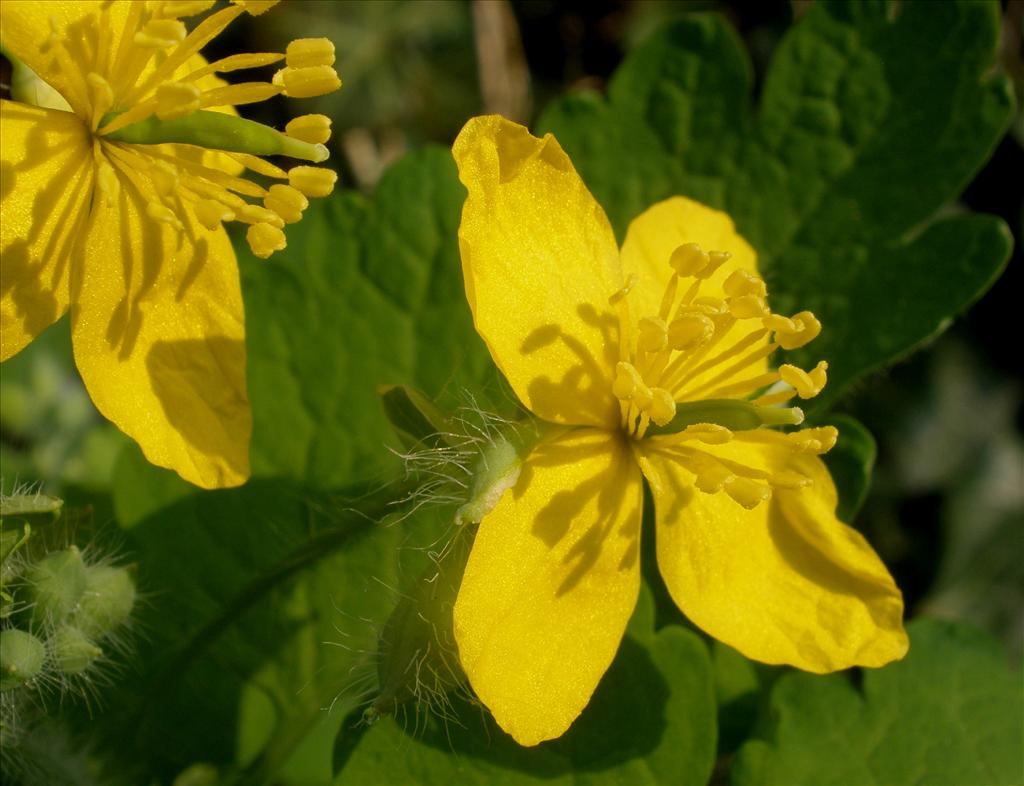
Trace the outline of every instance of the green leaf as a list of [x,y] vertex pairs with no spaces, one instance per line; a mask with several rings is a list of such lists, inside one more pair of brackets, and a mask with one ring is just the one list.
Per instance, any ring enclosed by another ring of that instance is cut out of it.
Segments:
[[706,784],[713,764],[716,737],[711,667],[707,649],[696,634],[673,624],[655,632],[653,602],[645,586],[637,610],[615,660],[586,709],[562,738],[531,748],[518,747],[481,709],[457,700],[458,717],[447,723],[438,719],[386,718],[367,729],[354,729],[346,722],[336,748],[336,784],[358,783],[367,786],[398,783],[437,784],[494,784],[563,783],[567,784],[646,783]]
[[301,222],[288,229],[288,249],[265,263],[239,247],[247,316],[248,382],[254,417],[252,460],[254,476],[288,476],[324,487],[352,483],[379,475],[388,465],[385,445],[395,441],[376,391],[380,384],[410,384],[433,396],[447,386],[453,389],[470,382],[479,385],[493,367],[485,348],[473,330],[463,288],[457,245],[457,230],[464,193],[448,150],[433,148],[407,155],[382,178],[371,202],[351,192],[314,202]]
[[974,630],[934,619],[921,618],[909,626],[911,645],[908,657],[881,670],[864,672],[862,692],[841,674],[823,677],[794,673],[781,678],[774,686],[771,703],[775,727],[768,741],[749,741],[741,750],[733,767],[732,782],[737,786],[784,783],[904,785],[1017,784],[1024,782],[1024,703],[1020,673],[1009,672],[1005,656],[992,640]]
[[937,215],[987,159],[1013,116],[1013,98],[1007,79],[990,74],[1000,30],[999,5],[993,2],[849,2],[815,3],[777,48],[756,111],[750,107],[751,68],[737,35],[717,16],[694,16],[662,31],[633,53],[614,76],[605,101],[591,94],[571,96],[551,106],[538,124],[558,137],[622,238],[630,221],[652,203],[681,193],[727,211],[756,250],[777,311],[787,313],[810,308],[823,322],[822,335],[806,349],[791,353],[793,363],[829,360],[829,385],[813,405],[822,409],[859,377],[895,360],[941,330],[995,281],[1009,256],[1011,241],[1006,225],[991,215]]

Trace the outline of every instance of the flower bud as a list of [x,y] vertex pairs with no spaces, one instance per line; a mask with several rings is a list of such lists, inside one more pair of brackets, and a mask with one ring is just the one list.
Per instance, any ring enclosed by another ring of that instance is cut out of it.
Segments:
[[134,605],[136,594],[134,583],[127,569],[103,565],[87,568],[85,590],[78,608],[73,616],[74,624],[88,637],[99,638],[107,634],[120,625],[128,618]]
[[70,614],[82,598],[86,584],[86,569],[79,550],[74,545],[65,550],[51,553],[27,570],[24,577],[27,599],[30,605],[31,624],[36,627],[48,624],[57,624]]
[[16,628],[8,628],[0,632],[0,692],[18,687],[37,675],[42,668],[45,658],[45,647],[42,641],[35,636]]
[[55,632],[50,642],[51,649],[56,667],[65,674],[71,675],[83,673],[97,658],[102,656],[103,652],[86,634],[77,628],[69,625],[62,625]]

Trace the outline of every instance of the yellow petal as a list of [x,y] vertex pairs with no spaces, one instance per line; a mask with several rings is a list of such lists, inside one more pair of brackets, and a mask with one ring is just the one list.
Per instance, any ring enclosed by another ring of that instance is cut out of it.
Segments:
[[91,148],[87,129],[74,114],[0,100],[0,259],[0,360],[14,355],[65,312],[68,306],[68,272],[75,246],[83,232],[92,190]]
[[903,599],[891,576],[863,536],[835,518],[836,491],[823,462],[813,455],[790,456],[784,449],[733,441],[726,446],[703,446],[742,462],[761,468],[788,468],[811,478],[812,486],[797,490],[775,489],[773,499],[747,511],[724,492],[706,494],[693,487],[693,478],[656,437],[644,443],[641,465],[655,500],[659,569],[676,604],[699,627],[752,659],[774,664],[789,664],[811,672],[828,672],[856,665],[877,667],[903,656],[909,644],[902,624]]
[[90,395],[100,411],[139,443],[149,462],[176,470],[184,479],[204,487],[235,486],[245,481],[249,473],[248,446],[252,423],[245,387],[244,317],[235,256],[224,229],[205,230],[189,211],[173,210],[185,227],[179,232],[173,225],[149,219],[146,206],[157,198],[147,181],[115,162],[120,187],[110,207],[97,198],[81,275],[72,281],[72,327],[75,358]]
[[636,464],[618,434],[584,428],[541,443],[526,461],[516,485],[481,522],[455,606],[454,628],[462,665],[478,697],[490,709],[499,725],[524,746],[561,736],[586,705],[597,684],[612,661],[637,598],[642,485]]
[[461,178],[469,193],[463,211],[459,234],[466,293],[478,332],[521,401],[538,417],[561,423],[614,427],[620,412],[610,390],[617,356],[618,323],[607,299],[622,287],[616,243],[605,214],[585,186],[553,136],[537,139],[521,126],[497,116],[470,119],[452,148]]
[[[48,42],[52,34],[51,23],[62,33],[69,27],[80,25],[85,17],[97,12],[100,4],[92,0],[1,0],[0,5],[0,44],[5,50],[19,59],[67,99],[71,100],[67,76],[53,66]],[[116,2],[110,5],[109,16],[115,46],[126,19],[130,2]],[[72,61],[82,65],[81,77],[88,72],[84,51],[69,51]],[[87,37],[71,32],[71,39],[79,41]]]
[[[702,283],[698,296],[704,297],[725,298],[724,282],[734,271],[741,269],[757,274],[757,259],[755,250],[737,233],[732,220],[727,214],[690,199],[678,196],[655,204],[635,218],[630,224],[621,252],[621,262],[624,275],[636,274],[637,282],[629,295],[631,317],[635,320],[657,314],[672,270],[668,263],[674,250],[687,243],[696,243],[705,251],[728,251],[732,256],[710,278]],[[727,348],[751,331],[751,322],[736,324],[723,336],[715,351]],[[719,384],[724,385],[761,374],[767,369],[767,359],[761,359],[731,377],[722,380]],[[687,386],[694,387],[717,374],[721,369],[713,368],[692,380]],[[768,344],[766,337],[749,346],[748,353]],[[690,284],[691,279],[684,279],[680,291]]]

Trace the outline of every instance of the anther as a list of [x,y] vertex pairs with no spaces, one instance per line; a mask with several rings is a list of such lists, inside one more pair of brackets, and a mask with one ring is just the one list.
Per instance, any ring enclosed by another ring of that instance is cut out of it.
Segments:
[[744,319],[759,318],[767,316],[770,312],[764,298],[755,294],[745,294],[737,297],[730,297],[728,300],[729,313],[738,319]]
[[307,198],[299,191],[292,186],[281,184],[275,184],[270,187],[267,195],[264,199],[264,204],[266,208],[276,213],[288,224],[300,221],[303,211],[308,208],[309,203]]
[[264,260],[276,251],[283,250],[286,246],[286,240],[285,235],[281,229],[268,223],[256,223],[247,230],[246,238],[254,255]]
[[638,277],[635,273],[631,273],[627,278],[622,288],[621,288],[611,295],[608,300],[610,305],[615,305],[628,295],[638,281]]
[[283,229],[285,223],[282,217],[275,212],[259,205],[246,204],[237,210],[236,215],[236,219],[244,223],[257,224],[268,224],[279,229]]
[[200,224],[209,230],[214,230],[220,226],[222,222],[234,220],[235,216],[234,212],[227,206],[215,200],[209,199],[202,199],[195,202],[194,207],[196,217]]
[[676,406],[671,394],[665,389],[656,387],[650,390],[651,395],[650,402],[643,409],[649,415],[651,420],[658,426],[663,426],[669,423],[674,417],[676,410]]
[[199,109],[200,101],[200,89],[193,84],[182,82],[167,82],[160,85],[156,92],[157,107],[155,113],[162,121],[186,116]]
[[640,387],[645,387],[641,376],[635,367],[631,363],[621,361],[616,364],[616,375],[612,387],[613,394],[619,399],[624,401],[631,400]]
[[717,461],[706,459],[693,464],[689,468],[695,475],[695,486],[704,493],[716,493],[722,489],[726,483],[732,480],[736,477],[730,470]]
[[768,480],[769,484],[773,487],[793,490],[803,488],[811,485],[812,481],[805,476],[792,470],[784,470],[770,476]]
[[332,192],[337,178],[337,173],[330,169],[305,166],[298,166],[289,170],[288,174],[289,184],[307,197],[326,197]]
[[765,319],[764,326],[774,332],[774,340],[784,349],[789,350],[802,347],[809,343],[819,335],[821,330],[821,324],[811,311],[802,311],[790,318],[777,315],[771,315]]
[[262,14],[277,4],[280,0],[231,0],[233,4],[240,6],[252,15],[257,16]]
[[149,202],[146,206],[146,213],[152,220],[172,226],[179,230],[183,228],[182,224],[173,211],[164,205],[158,202]]
[[103,198],[104,204],[108,207],[113,206],[114,201],[119,189],[119,181],[116,172],[105,158],[99,157],[99,161],[97,169],[97,183]]
[[697,243],[688,243],[678,247],[672,252],[669,262],[670,267],[681,277],[690,277],[696,275],[707,266],[710,260],[709,256]]
[[108,81],[100,75],[92,72],[87,75],[86,80],[91,90],[92,108],[93,116],[96,122],[106,114],[112,106],[114,101],[113,91]]
[[324,95],[333,92],[341,87],[341,81],[333,67],[324,65],[299,68],[287,67],[278,71],[273,78],[273,84],[283,88],[286,96],[294,98],[306,98]]
[[286,66],[294,68],[301,68],[317,66],[332,66],[335,61],[335,49],[333,43],[328,38],[307,38],[293,40],[286,49]]
[[715,251],[708,252],[709,259],[708,264],[695,275],[701,279],[708,279],[727,261],[732,257],[731,252]]
[[214,5],[215,0],[165,0],[156,11],[156,15],[160,18],[173,18],[188,17],[196,15],[205,11]]
[[833,425],[813,428],[807,428],[789,435],[792,446],[799,452],[820,455],[826,453],[832,449],[838,440],[838,431]]
[[683,315],[674,320],[668,325],[667,334],[667,343],[674,350],[691,350],[699,347],[706,343],[713,337],[715,329],[713,321],[706,315],[697,313]]
[[664,321],[656,317],[644,317],[638,321],[638,335],[637,342],[638,350],[650,353],[658,352],[666,347],[668,336],[668,330]]
[[289,136],[311,144],[324,144],[329,140],[331,133],[331,119],[324,114],[310,114],[297,117],[288,122],[284,132]]
[[167,196],[177,189],[179,178],[177,170],[170,164],[161,160],[157,159],[152,161],[152,165],[147,172],[158,194],[162,196]]
[[184,24],[176,19],[164,18],[166,19],[154,19],[150,21],[139,31],[134,34],[133,42],[138,46],[157,49],[167,49],[180,43],[185,39],[187,32]]
[[760,504],[769,500],[773,494],[770,487],[746,478],[735,476],[725,482],[724,489],[727,495],[747,510],[752,510]]
[[800,398],[805,399],[811,398],[819,394],[827,382],[827,369],[828,365],[826,361],[820,361],[810,373],[789,364],[784,364],[779,367],[779,375],[784,382],[795,389]]
[[688,426],[681,434],[695,439],[706,444],[724,444],[732,440],[734,435],[731,430],[721,425],[713,423],[701,423]]
[[730,274],[723,283],[723,288],[727,295],[734,297],[740,297],[746,295],[755,295],[762,298],[767,296],[767,288],[763,279],[743,269],[737,269]]

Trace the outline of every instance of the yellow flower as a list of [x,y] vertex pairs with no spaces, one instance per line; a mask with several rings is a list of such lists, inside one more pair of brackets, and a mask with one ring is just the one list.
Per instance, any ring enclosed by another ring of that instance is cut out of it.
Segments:
[[786,364],[771,371],[766,360],[775,349],[803,347],[821,328],[808,311],[789,318],[770,313],[754,252],[723,213],[679,196],[656,204],[633,221],[620,251],[605,215],[552,135],[537,140],[524,128],[496,116],[470,120],[454,144],[454,154],[467,194],[459,235],[466,292],[477,330],[523,405],[553,427],[524,462],[517,482],[481,521],[453,614],[460,660],[476,693],[506,731],[525,746],[560,736],[581,712],[613,658],[637,598],[644,477],[655,504],[658,566],[678,608],[709,634],[756,660],[823,673],[856,665],[880,666],[906,653],[901,593],[865,539],[835,517],[836,489],[819,456],[835,443],[832,427],[785,432],[769,426],[799,424],[803,412],[780,404],[816,395],[825,383],[825,363],[808,372]]
[[[167,0],[163,2],[96,2],[5,0],[0,5],[0,44],[54,89],[33,92],[39,105],[0,100],[0,361],[13,356],[70,308],[74,358],[97,409],[138,442],[149,461],[175,470],[185,479],[205,487],[238,485],[248,477],[251,418],[245,384],[244,314],[235,255],[221,222],[234,220],[250,224],[247,237],[255,254],[264,257],[285,246],[284,225],[299,220],[310,196],[327,196],[336,178],[332,171],[303,165],[285,172],[258,156],[280,154],[316,163],[326,159],[329,119],[313,114],[291,120],[284,133],[239,117],[232,107],[282,94],[294,97],[318,95],[339,88],[332,45],[325,39],[293,40],[285,54],[240,54],[209,63],[197,52],[245,10],[259,14],[274,3],[252,1],[218,10],[188,29],[182,19],[207,11],[213,0]],[[286,60],[272,81],[229,85],[216,74]],[[266,189],[242,176],[246,169],[285,181]]]

